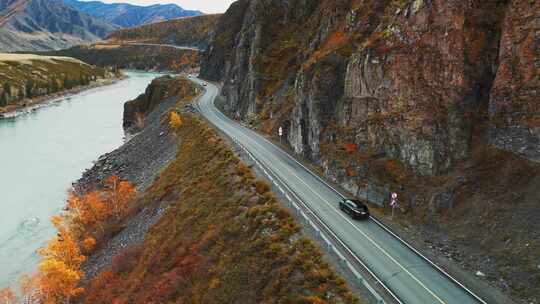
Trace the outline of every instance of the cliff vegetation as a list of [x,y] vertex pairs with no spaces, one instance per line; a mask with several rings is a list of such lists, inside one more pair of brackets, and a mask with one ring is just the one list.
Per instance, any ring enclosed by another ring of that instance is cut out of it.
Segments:
[[86,290],[81,299],[81,303],[138,303],[161,302],[204,303],[358,303],[357,299],[349,292],[343,280],[337,277],[323,260],[320,251],[312,242],[301,235],[298,227],[291,215],[281,207],[265,183],[256,179],[250,169],[240,162],[223,140],[199,119],[189,114],[175,114],[165,121],[174,127],[181,144],[177,157],[161,174],[159,178],[144,194],[143,203],[150,204],[157,201],[170,202],[169,206],[157,224],[151,228],[142,244],[127,249],[115,258],[113,264],[86,285]]
[[75,87],[87,85],[98,80],[115,77],[115,74],[101,68],[87,64],[72,58],[29,55],[23,54],[0,54],[0,112],[6,111],[31,103],[30,99],[75,88]]
[[193,73],[198,71],[199,65],[199,52],[192,50],[185,50],[164,46],[126,45],[111,43],[98,43],[98,44],[78,46],[63,50],[46,52],[41,54],[47,55],[60,56],[69,56],[100,67],[115,69],[132,69],[162,71],[169,71],[179,73],[184,72]]
[[149,43],[170,44],[195,47],[203,49],[207,47],[211,36],[221,15],[217,14],[214,15],[208,15],[177,19],[154,23],[141,26],[135,28],[118,30],[110,34],[107,39],[112,42],[142,42]]
[[430,247],[450,254],[451,258],[474,273],[480,269],[492,284],[526,301],[538,294],[538,263],[533,261],[540,244],[537,234],[538,201],[540,134],[537,122],[540,115],[539,90],[537,21],[540,3],[526,0],[491,1],[398,1],[346,0],[328,1],[300,0],[286,1],[241,0],[234,3],[220,20],[201,65],[201,77],[222,82],[224,102],[220,106],[232,117],[246,122],[263,133],[276,137],[281,126],[287,147],[299,156],[316,163],[321,173],[347,190],[350,194],[372,202],[382,217],[390,211],[388,205],[391,191],[399,193],[403,226],[417,230]]

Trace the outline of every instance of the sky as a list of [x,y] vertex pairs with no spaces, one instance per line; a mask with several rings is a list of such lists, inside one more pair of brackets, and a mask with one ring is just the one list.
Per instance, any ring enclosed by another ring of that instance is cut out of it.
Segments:
[[[107,3],[128,3],[138,5],[143,5],[164,4],[173,3],[178,5],[185,9],[195,10],[199,10],[205,13],[223,13],[230,5],[230,4],[236,0],[98,0]],[[85,1],[90,1],[88,0],[82,0]]]

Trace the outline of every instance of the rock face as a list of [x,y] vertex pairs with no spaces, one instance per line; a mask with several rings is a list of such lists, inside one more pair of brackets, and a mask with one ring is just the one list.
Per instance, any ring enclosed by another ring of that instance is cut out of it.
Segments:
[[183,18],[148,24],[134,28],[124,29],[113,32],[106,38],[110,41],[122,41],[150,43],[159,44],[172,44],[180,46],[189,46],[201,49],[206,49],[211,38],[217,23],[220,19],[221,15],[217,14],[215,15],[207,15]]
[[[388,206],[390,192],[397,192],[408,226],[423,229],[427,238],[441,230],[441,243],[452,243],[463,256],[464,263],[486,272],[486,278],[527,303],[536,301],[538,293],[536,264],[530,263],[534,249],[538,249],[537,227],[539,187],[540,121],[539,2],[526,0],[485,1],[481,0],[392,0],[345,0],[323,1],[297,0],[239,0],[223,17],[202,62],[201,76],[223,83],[221,107],[231,116],[247,123],[265,133],[276,136],[281,126],[288,145],[297,153],[315,162],[329,179],[339,184],[353,195],[379,205]],[[520,251],[510,244],[529,244],[533,249]],[[491,262],[489,267],[477,267],[487,260]]]
[[163,76],[152,81],[152,82],[147,88],[145,92],[133,100],[126,102],[124,106],[123,128],[130,133],[137,132],[143,129],[146,125],[146,116],[150,113],[165,100],[177,96],[184,96],[184,98],[190,98],[196,95],[196,90],[195,86],[191,85],[187,79],[179,78],[174,78],[170,76]]
[[[521,153],[533,159],[538,158],[539,149],[538,132],[538,65],[537,43],[538,3],[521,0],[509,4],[505,1],[335,1],[322,3],[318,1],[252,1],[237,1],[223,17],[202,63],[201,75],[211,80],[222,80],[226,106],[236,118],[261,120],[267,132],[274,132],[279,124],[286,130],[289,143],[296,152],[320,163],[326,161],[322,146],[345,143],[353,144],[358,151],[371,152],[398,160],[419,175],[432,175],[446,172],[470,155],[472,134],[475,128],[486,121],[489,105],[492,127],[491,142],[503,148]],[[521,57],[517,70],[509,69]]]
[[521,154],[540,163],[540,41],[540,1],[512,1],[512,9],[508,11],[500,44],[500,64],[491,95],[489,114],[492,122],[490,136],[491,143],[501,148]]

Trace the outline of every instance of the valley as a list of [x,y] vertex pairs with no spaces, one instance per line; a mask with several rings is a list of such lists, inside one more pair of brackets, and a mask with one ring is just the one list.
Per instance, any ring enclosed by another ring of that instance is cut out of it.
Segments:
[[[237,0],[224,13],[210,14],[162,4],[143,7],[67,0],[45,9],[55,12],[46,24],[31,13],[43,10],[37,0],[0,2],[0,49],[23,50],[26,54],[0,54],[0,108],[4,114],[27,108],[29,114],[0,121],[8,123],[45,112],[49,107],[32,112],[34,106],[50,98],[100,85],[109,85],[72,96],[78,99],[101,91],[116,96],[110,105],[123,104],[123,112],[112,111],[126,139],[122,146],[101,156],[69,186],[64,182],[63,200],[57,194],[56,215],[45,231],[59,230],[31,259],[36,270],[8,289],[0,290],[0,297],[35,303],[345,303],[538,304],[540,300],[540,220],[540,130],[538,26],[539,2],[522,0],[487,1],[261,0]],[[355,220],[339,209],[338,201],[353,197],[370,208],[365,220]],[[55,29],[72,9],[83,30]],[[50,38],[28,44],[18,37],[44,34]],[[26,217],[25,223],[41,227],[44,215]],[[127,81],[145,85],[124,91],[121,84]],[[68,97],[52,105],[64,107]],[[153,79],[160,73],[174,74]],[[33,27],[25,33],[24,23]]]

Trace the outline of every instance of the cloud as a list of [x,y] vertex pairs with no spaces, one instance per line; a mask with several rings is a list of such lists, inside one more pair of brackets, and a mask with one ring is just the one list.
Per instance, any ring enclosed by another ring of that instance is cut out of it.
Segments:
[[[144,5],[144,6],[156,4],[164,4],[173,3],[178,5],[185,9],[195,10],[199,10],[205,13],[221,13],[225,11],[235,0],[101,0],[102,2],[109,3],[128,3],[138,5]],[[90,0],[83,0],[86,1],[92,1]]]

